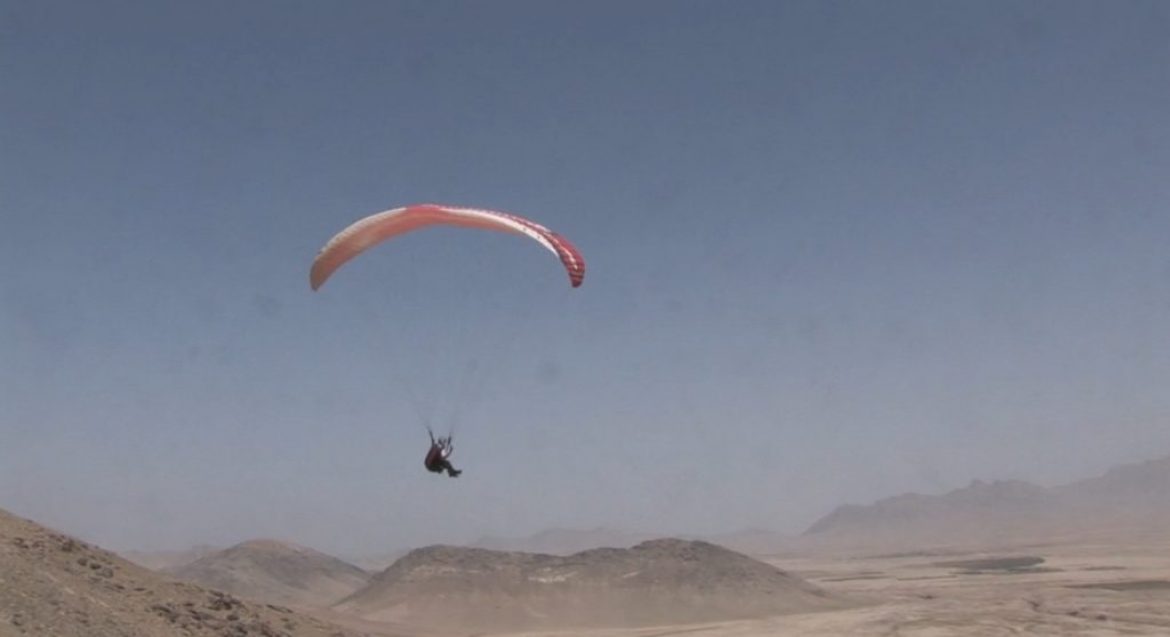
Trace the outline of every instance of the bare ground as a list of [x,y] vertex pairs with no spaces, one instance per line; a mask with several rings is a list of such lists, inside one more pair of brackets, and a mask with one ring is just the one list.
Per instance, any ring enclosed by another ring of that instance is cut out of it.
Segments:
[[502,634],[532,637],[667,637],[673,635],[752,637],[769,635],[802,636],[964,637],[1010,635],[1093,637],[1133,635],[1170,636],[1170,538],[1164,536],[1144,540],[1100,538],[1075,543],[983,546],[977,550],[952,547],[945,551],[912,549],[857,556],[828,552],[772,558],[767,561],[841,598],[859,602],[852,607],[712,623],[667,623],[636,628],[549,630],[520,633],[494,633],[379,621],[333,610],[290,609],[248,601],[162,577],[96,547],[0,512],[0,637],[30,635],[156,637],[179,635],[326,637],[336,635],[439,637]]
[[[869,601],[868,605],[845,610],[780,616],[765,619],[697,625],[663,626],[645,630],[574,632],[593,637],[665,637],[672,635],[751,637],[770,635],[811,637],[848,635],[853,636],[914,637],[1026,635],[1075,636],[1170,635],[1170,541],[1139,546],[1099,544],[1030,548],[1028,556],[1043,557],[1047,571],[1014,571],[1008,567],[996,572],[970,570],[938,562],[930,557],[826,558],[784,559],[782,566],[835,593]],[[992,561],[1015,559],[1023,552],[1006,546],[1001,552],[966,555],[971,560]],[[530,637],[563,635],[567,633],[526,633]]]
[[104,550],[0,510],[0,637],[27,635],[62,637],[160,637],[173,635],[231,637],[340,637],[350,634],[310,616],[279,606],[248,602],[228,594],[170,580]]

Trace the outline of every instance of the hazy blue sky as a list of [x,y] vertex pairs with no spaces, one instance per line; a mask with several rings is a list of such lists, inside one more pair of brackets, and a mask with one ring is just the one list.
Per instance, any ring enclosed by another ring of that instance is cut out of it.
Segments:
[[[1035,2],[67,2],[0,1],[0,506],[120,550],[274,536],[344,553],[592,525],[679,533],[762,527],[797,532],[835,506],[911,491],[940,492],[976,479],[1019,478],[1050,485],[1170,451],[1170,2]],[[306,283],[312,256],[335,231],[371,212],[423,200],[492,207],[530,216],[573,239],[589,261],[585,286],[571,290],[557,260],[531,241],[499,234],[430,230],[386,244],[346,266],[318,293]],[[424,473],[421,410],[433,402],[438,420],[459,414],[458,481]]]

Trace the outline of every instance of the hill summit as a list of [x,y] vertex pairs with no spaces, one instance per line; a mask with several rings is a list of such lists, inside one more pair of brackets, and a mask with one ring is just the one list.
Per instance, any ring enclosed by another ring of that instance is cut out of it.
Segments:
[[335,608],[369,619],[451,628],[510,630],[556,627],[609,627],[715,621],[838,608],[844,603],[811,584],[770,565],[707,542],[670,539],[645,541],[631,548],[599,548],[562,556],[437,545],[414,550],[374,577],[368,586],[338,603]]
[[167,571],[179,578],[249,598],[272,603],[313,606],[326,606],[364,586],[370,575],[358,567],[310,548],[271,539],[258,539],[244,542]]

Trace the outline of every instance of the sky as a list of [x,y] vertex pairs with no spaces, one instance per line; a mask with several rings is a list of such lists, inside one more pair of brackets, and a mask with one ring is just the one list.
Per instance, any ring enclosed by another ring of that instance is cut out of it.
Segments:
[[[518,2],[82,2],[0,1],[0,507],[116,550],[179,548],[269,536],[346,554],[594,526],[677,534],[764,528],[796,534],[841,503],[862,503],[908,491],[939,493],[978,480],[1019,479],[1050,485],[1099,474],[1113,464],[1170,456],[1170,4],[1154,1],[907,2]],[[330,236],[362,216],[406,204],[430,201],[505,210],[530,217],[573,240],[588,262],[584,286],[573,290],[555,257],[524,237],[449,228],[423,230],[370,249],[313,293],[307,281],[311,259]],[[455,432],[457,479],[425,473],[426,425]]]

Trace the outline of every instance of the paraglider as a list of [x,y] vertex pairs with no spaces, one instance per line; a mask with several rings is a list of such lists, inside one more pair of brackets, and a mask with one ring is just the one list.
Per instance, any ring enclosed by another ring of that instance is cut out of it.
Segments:
[[[311,266],[309,280],[312,290],[316,291],[343,265],[369,249],[388,240],[422,228],[434,226],[451,226],[510,233],[530,238],[558,257],[566,272],[573,288],[581,287],[585,272],[585,261],[577,248],[561,235],[531,220],[509,213],[483,209],[427,203],[406,206],[369,215],[353,223],[332,237],[318,253]],[[448,459],[453,451],[452,435],[436,439],[428,426],[432,443],[423,462],[427,470],[441,475],[445,470],[449,477],[458,477],[463,471],[454,468]]]
[[579,251],[564,237],[531,220],[505,212],[434,204],[416,204],[370,215],[352,224],[330,239],[315,258],[310,273],[310,286],[317,291],[337,269],[366,250],[384,241],[424,227],[439,225],[458,226],[524,235],[536,241],[560,259],[574,288],[582,284],[585,272],[584,260]]
[[453,450],[452,436],[440,437],[437,441],[428,427],[431,445],[424,459],[424,465],[428,471],[440,474],[445,470],[450,478],[458,477],[463,471],[454,468],[448,459]]

